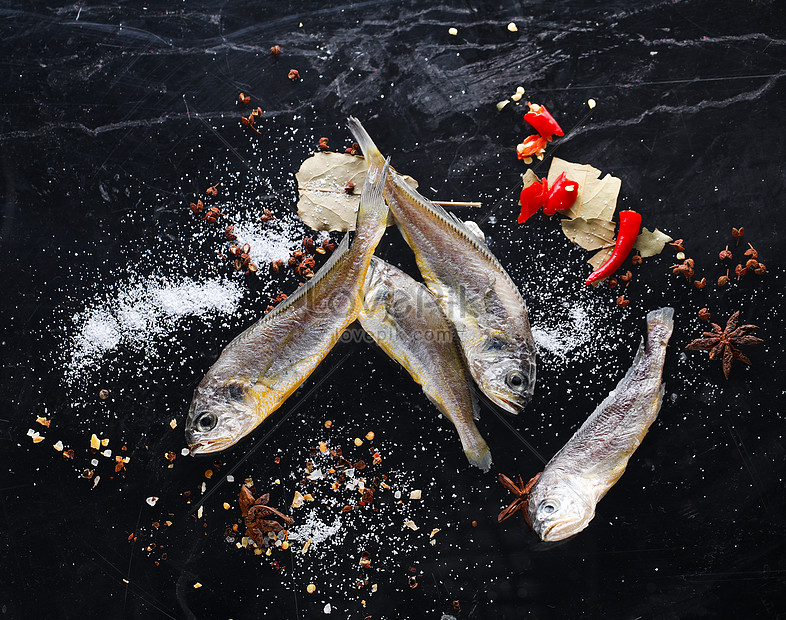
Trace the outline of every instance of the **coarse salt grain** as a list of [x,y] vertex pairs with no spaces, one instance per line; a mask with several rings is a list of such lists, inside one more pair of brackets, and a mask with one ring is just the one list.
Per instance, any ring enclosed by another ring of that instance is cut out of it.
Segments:
[[510,22],[507,26],[507,30],[511,32],[517,32],[518,30],[517,26],[514,22]]
[[178,423],[176,419],[174,417],[170,422],[170,427],[174,430],[177,426]]
[[596,101],[593,99],[589,99],[587,102],[587,104],[590,109],[594,109],[596,106]]
[[420,500],[422,495],[422,491],[420,490],[413,490],[410,494],[409,499],[412,500]]
[[64,448],[63,442],[59,440],[59,441],[54,444],[53,447],[56,450],[60,452],[62,452]]
[[448,29],[448,34],[455,36],[458,34],[458,29],[454,27],[452,27]]
[[146,501],[151,507],[156,505],[157,501],[158,503],[159,498],[155,496],[151,496],[146,499]]

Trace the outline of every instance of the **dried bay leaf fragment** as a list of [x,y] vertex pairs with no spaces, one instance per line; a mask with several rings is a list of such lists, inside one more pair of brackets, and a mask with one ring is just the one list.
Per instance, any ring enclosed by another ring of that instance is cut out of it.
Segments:
[[673,239],[658,229],[650,232],[645,226],[635,241],[634,248],[638,250],[640,254],[643,258],[654,256],[661,253],[666,243],[673,241]]
[[551,164],[548,175],[548,181],[550,188],[562,172],[565,172],[568,179],[579,184],[578,196],[571,208],[561,213],[570,219],[581,217],[587,220],[611,220],[615,212],[617,199],[621,186],[621,180],[609,174],[600,179],[601,171],[588,164],[576,164],[554,157]]
[[564,234],[574,243],[587,250],[596,250],[615,246],[615,223],[608,220],[596,218],[585,219],[582,217],[577,217],[573,219],[562,220],[561,224]]
[[[297,206],[299,218],[311,229],[319,231],[345,231],[354,230],[359,203],[367,168],[364,158],[345,153],[325,152],[317,153],[305,160],[296,174],[298,184],[299,200]],[[417,187],[417,181],[405,175],[403,179],[413,187]],[[354,183],[354,191],[350,194],[345,191],[348,182]],[[392,214],[388,219],[388,225],[393,225]]]

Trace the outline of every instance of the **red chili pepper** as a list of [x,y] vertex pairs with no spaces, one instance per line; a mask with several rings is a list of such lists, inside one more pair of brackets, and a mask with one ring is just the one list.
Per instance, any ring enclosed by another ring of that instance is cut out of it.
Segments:
[[571,207],[577,199],[578,193],[578,183],[570,180],[566,177],[566,172],[562,172],[556,180],[551,188],[543,211],[544,215],[549,216],[554,214],[558,211],[562,211]]
[[521,210],[518,219],[518,223],[524,223],[542,207],[546,202],[548,195],[548,180],[544,177],[541,182],[535,182],[523,188],[520,195],[520,200]]
[[641,215],[635,211],[629,210],[619,212],[620,223],[616,241],[614,249],[607,260],[586,279],[585,284],[591,284],[591,283],[604,278],[612,274],[620,267],[631,251],[640,231],[641,223]]
[[554,118],[543,105],[529,103],[529,112],[525,114],[524,119],[542,136],[549,139],[552,135],[563,136],[564,132]]
[[516,147],[518,159],[523,159],[526,157],[530,157],[537,154],[545,149],[548,141],[547,139],[537,134],[534,134],[529,136],[521,143]]

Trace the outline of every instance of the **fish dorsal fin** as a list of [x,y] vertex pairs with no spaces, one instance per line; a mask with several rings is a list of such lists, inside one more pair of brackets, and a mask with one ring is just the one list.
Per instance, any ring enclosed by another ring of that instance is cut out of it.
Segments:
[[415,201],[419,202],[447,227],[451,229],[459,236],[465,239],[479,252],[507,276],[511,283],[518,299],[526,309],[526,304],[521,296],[518,288],[485,243],[479,240],[477,236],[467,228],[465,224],[455,216],[449,213],[423,196],[414,188],[408,184],[396,173],[392,173],[398,188],[411,196]]
[[263,320],[268,321],[273,319],[305,295],[311,290],[335,268],[336,264],[349,250],[349,233],[346,233],[340,244],[329,258],[317,272],[315,276],[304,285],[300,287],[291,295],[266,315]]

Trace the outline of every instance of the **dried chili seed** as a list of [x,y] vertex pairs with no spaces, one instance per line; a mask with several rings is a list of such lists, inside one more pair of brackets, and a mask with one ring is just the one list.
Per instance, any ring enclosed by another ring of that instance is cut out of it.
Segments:
[[753,271],[758,275],[762,275],[768,273],[768,271],[763,263],[758,263],[758,267]]
[[706,321],[710,319],[711,315],[710,311],[706,308],[703,308],[698,311],[698,318],[702,320],[702,321]]
[[612,289],[616,288],[618,284],[618,280],[617,279],[612,277],[608,279],[606,284],[607,288]]
[[247,267],[247,276],[250,272],[252,274],[257,272],[258,268],[254,263],[250,263]]
[[250,102],[250,96],[246,95],[245,94],[241,92],[238,96],[238,100],[241,105],[248,105]]
[[293,257],[298,260],[300,260],[303,258],[304,254],[301,250],[296,250],[292,253],[292,257]]
[[633,265],[641,265],[643,261],[642,257],[641,255],[637,253],[632,256],[631,261]]
[[349,194],[350,195],[354,194],[355,189],[355,185],[352,181],[348,181],[345,186],[344,189],[345,193]]
[[101,389],[98,394],[99,399],[104,400],[106,400],[109,396],[110,395],[109,390],[105,389]]
[[193,203],[193,202],[189,204],[190,209],[195,213],[199,213],[203,210],[204,206],[202,200],[201,202],[201,199],[196,202],[198,203]]
[[353,509],[352,506],[348,505],[346,505],[342,508],[342,512],[348,512],[352,510]]
[[753,258],[747,260],[746,265],[745,264],[746,269],[755,270],[758,266],[759,264],[757,260]]
[[310,237],[305,237],[303,240],[303,245],[304,249],[308,252],[311,252],[313,249],[315,244],[314,240]]
[[683,244],[683,239],[678,239],[668,244],[673,247],[679,252],[683,252],[686,250],[685,249],[682,244]]
[[698,289],[703,289],[706,285],[706,277],[704,277],[700,280],[698,280],[694,281],[694,286]]
[[628,270],[626,273],[619,276],[619,279],[626,283],[631,281],[629,280],[631,280],[633,276],[632,272]]
[[735,266],[735,273],[737,277],[738,280],[742,277],[747,274],[747,268],[743,267],[742,263]]
[[365,461],[361,460],[359,460],[354,464],[354,468],[360,470],[365,469],[366,465]]
[[288,78],[293,81],[300,79],[300,75],[298,70],[294,69],[290,69],[288,74]]
[[230,225],[225,228],[224,234],[225,238],[229,241],[232,241],[237,240],[237,235],[233,234],[234,226],[235,225]]
[[616,304],[621,307],[627,307],[630,302],[624,295],[619,297],[616,300]]
[[327,137],[321,137],[318,142],[317,147],[319,149],[324,151],[329,150],[328,139]]
[[732,235],[736,240],[737,238],[737,243],[739,243],[739,239],[744,235],[744,227],[736,228],[732,227]]
[[283,270],[284,264],[282,260],[276,260],[271,262],[271,271],[272,273],[277,275],[281,274]]
[[261,222],[266,222],[275,219],[275,217],[270,210],[264,208],[263,213],[263,214],[260,218]]
[[231,246],[229,250],[229,253],[234,256],[238,256],[243,253],[242,252],[241,248],[238,246]]
[[729,275],[729,271],[728,268],[726,274],[719,277],[718,280],[718,286],[722,287],[728,285],[730,280]]
[[357,155],[359,153],[360,149],[359,145],[357,142],[353,142],[352,146],[345,149],[345,153],[353,155]]
[[749,243],[749,249],[744,252],[744,255],[749,256],[753,259],[758,259],[758,253],[753,246]]
[[281,54],[281,49],[279,45],[275,45],[270,48],[270,52],[273,56],[277,56]]
[[732,253],[729,249],[727,244],[726,248],[719,253],[719,259],[722,260],[731,259],[732,257]]
[[216,196],[217,194],[217,187],[220,183],[216,183],[215,185],[208,187],[205,191],[206,194],[212,196]]

